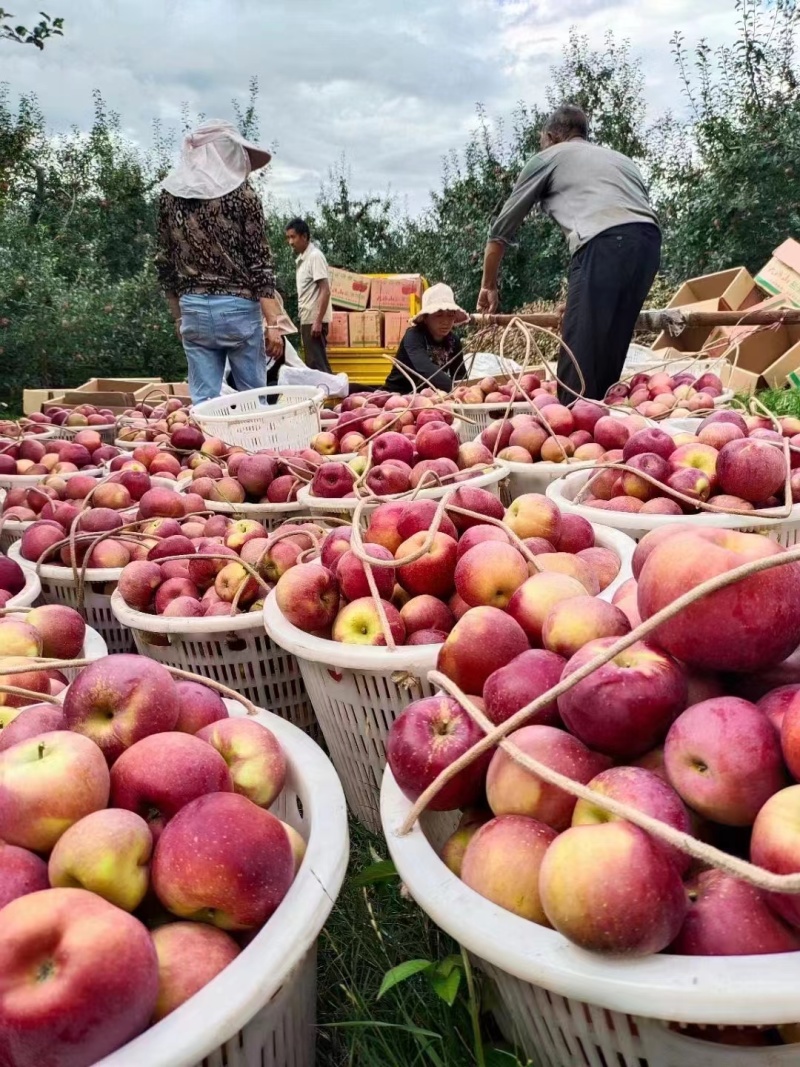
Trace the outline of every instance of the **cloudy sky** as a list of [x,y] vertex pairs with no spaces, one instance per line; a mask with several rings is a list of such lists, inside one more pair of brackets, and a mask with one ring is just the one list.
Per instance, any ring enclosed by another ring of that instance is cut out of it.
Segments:
[[[16,92],[36,91],[53,132],[90,123],[93,88],[99,88],[112,108],[119,112],[127,135],[147,146],[154,116],[178,131],[182,103],[209,117],[232,117],[231,98],[245,99],[249,76],[258,75],[261,88],[262,140],[277,144],[271,182],[274,193],[294,206],[310,203],[330,167],[345,157],[357,191],[392,191],[414,211],[425,204],[428,191],[437,185],[443,154],[463,145],[475,121],[475,104],[481,101],[491,117],[508,117],[517,101],[542,102],[550,67],[557,62],[571,25],[599,44],[608,28],[629,39],[644,63],[648,99],[654,110],[682,106],[668,43],[674,29],[683,30],[690,45],[705,35],[716,45],[732,38],[735,0],[470,0],[201,0],[48,0],[50,13],[65,17],[65,38],[50,42],[44,52],[3,44],[0,77]],[[35,0],[7,0],[18,21],[31,23],[42,3]]]

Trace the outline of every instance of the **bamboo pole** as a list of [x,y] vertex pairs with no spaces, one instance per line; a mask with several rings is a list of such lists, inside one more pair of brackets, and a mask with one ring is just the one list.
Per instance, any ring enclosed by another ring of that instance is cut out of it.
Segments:
[[[711,312],[687,311],[676,309],[648,310],[640,312],[636,327],[637,331],[657,332],[666,331],[676,336],[688,329],[703,327],[759,326],[800,325],[800,308],[781,308],[764,310]],[[560,314],[543,312],[528,314],[471,314],[470,324],[477,327],[507,326],[515,319],[524,323],[549,328],[558,328],[561,322]]]

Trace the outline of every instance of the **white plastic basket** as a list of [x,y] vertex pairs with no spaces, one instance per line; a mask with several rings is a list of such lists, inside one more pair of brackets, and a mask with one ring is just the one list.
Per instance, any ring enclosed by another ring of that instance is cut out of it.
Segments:
[[763,533],[787,548],[795,545],[800,537],[800,504],[794,505],[789,518],[781,519],[758,517],[754,512],[752,518],[715,512],[703,512],[696,515],[669,515],[614,512],[573,503],[574,498],[593,472],[581,472],[577,471],[548,485],[546,494],[564,512],[580,515],[592,523],[612,528],[625,533],[637,542],[651,530],[674,524],[690,524],[702,528],[713,527]]
[[521,1046],[537,1067],[787,1067],[800,1061],[799,1047],[743,1048],[707,1043],[668,1029],[669,1022],[730,1026],[771,1025],[797,1020],[796,976],[800,953],[733,957],[685,957],[658,954],[639,960],[612,960],[580,950],[555,931],[523,919],[481,897],[450,872],[435,852],[427,816],[404,838],[398,832],[412,806],[386,768],[381,791],[381,818],[390,854],[410,895],[431,919],[471,953],[476,962],[495,982],[499,1004],[496,1015],[508,1038]]
[[[407,499],[439,499],[450,490],[465,485],[474,488],[482,488],[500,498],[502,481],[508,476],[508,464],[504,461],[497,460],[492,468],[485,473],[461,482],[455,482],[407,493],[377,498],[367,503],[361,513],[366,517],[383,502]],[[317,497],[310,495],[310,486],[304,486],[298,490],[298,504],[314,513],[318,513],[348,520],[352,518],[359,502],[358,498],[331,498]]]
[[111,597],[111,610],[118,624],[132,636],[137,652],[159,662],[211,678],[242,694],[259,707],[264,707],[314,737],[318,736],[317,723],[304,686],[300,669],[294,656],[266,637],[262,612],[243,613],[235,616],[216,616],[196,618],[180,618],[152,615],[131,609],[116,590]]
[[[356,818],[374,832],[380,832],[379,803],[380,782],[386,758],[385,746],[391,724],[411,701],[434,694],[435,690],[427,680],[427,673],[435,668],[440,645],[402,646],[395,649],[350,645],[312,636],[293,625],[282,615],[273,591],[267,599],[264,610],[264,624],[271,639],[296,657],[324,739],[343,784],[349,807]],[[620,570],[616,578],[600,596],[610,601],[615,590],[632,575],[631,565],[635,544],[623,533],[595,527],[596,546],[612,549],[620,558]]]
[[12,440],[16,443],[20,443],[25,440],[32,440],[43,441],[52,440],[56,435],[57,427],[50,424],[39,424],[47,427],[39,432],[22,434],[18,437],[11,437],[4,435],[1,442],[5,443]]
[[[286,786],[271,810],[276,816],[293,826],[307,841],[307,851],[294,883],[276,912],[241,954],[191,999],[133,1041],[94,1064],[103,1067],[314,1067],[316,1034],[316,941],[341,888],[350,854],[345,801],[336,773],[321,749],[292,724],[263,710],[257,719],[275,734],[287,758]],[[244,714],[242,705],[226,700],[231,715]]]
[[506,508],[520,496],[528,494],[544,494],[548,486],[554,481],[564,476],[570,465],[568,462],[562,463],[539,461],[528,464],[506,461],[508,468],[508,477],[502,484],[501,498]]
[[[191,416],[206,435],[218,437],[229,445],[240,446],[250,451],[265,449],[303,449],[320,429],[319,410],[325,398],[324,390],[309,386],[277,386],[240,392],[206,401],[191,408]],[[275,396],[277,400],[274,404],[268,401]]]
[[663,371],[672,376],[682,373],[690,373],[698,377],[706,373],[712,373],[721,377],[726,367],[730,365],[726,355],[713,358],[708,358],[699,355],[695,357],[685,356],[669,360],[659,359],[659,350],[648,349],[649,358],[636,363],[632,373],[651,373]]
[[51,476],[55,476],[67,479],[80,475],[95,477],[99,478],[104,473],[101,468],[87,468],[82,470],[55,475],[50,472],[34,475],[0,475],[0,488],[8,489],[19,488],[29,488],[39,484]]
[[6,520],[2,525],[0,532],[0,552],[7,553],[11,545],[19,541],[22,537],[26,529],[30,527],[36,520],[16,521],[18,520]]
[[385,745],[391,723],[411,701],[434,694],[435,690],[427,681],[427,672],[434,669],[440,645],[402,646],[395,649],[349,645],[312,636],[293,625],[282,615],[273,590],[266,601],[262,623],[273,642],[295,656],[327,747],[342,783],[349,808],[357,820],[374,832],[380,833],[379,792],[385,760]]
[[271,533],[284,523],[291,520],[292,516],[302,514],[308,509],[298,501],[278,504],[268,504],[253,503],[231,504],[214,501],[206,501],[206,508],[212,512],[229,516],[234,519],[248,519],[258,521]]
[[121,451],[126,452],[133,452],[138,447],[149,442],[143,441],[129,441],[116,438],[113,441],[113,445]]
[[73,440],[77,433],[83,430],[92,430],[98,433],[103,444],[114,444],[116,435],[116,422],[94,426],[90,425],[73,427],[68,427],[62,424],[56,428],[56,436],[62,439]]
[[495,421],[509,420],[517,415],[532,412],[532,405],[527,401],[492,404],[459,404],[448,402],[448,406],[453,412],[455,418],[454,426],[462,443],[466,443],[472,441],[476,438]]
[[[87,568],[85,573],[84,594],[82,612],[89,626],[99,632],[112,654],[134,651],[133,636],[128,628],[119,622],[111,609],[111,592],[115,589],[123,568]],[[20,542],[15,542],[10,546],[7,555],[37,575],[41,585],[41,603],[60,603],[81,610],[77,584],[72,568],[55,564],[42,564],[37,568],[35,564],[22,558],[20,552]]]
[[[101,659],[108,655],[108,649],[106,644],[101,635],[91,627],[87,626],[83,648],[79,657],[76,658],[95,660]],[[67,668],[64,672],[71,682],[75,677],[81,668]]]

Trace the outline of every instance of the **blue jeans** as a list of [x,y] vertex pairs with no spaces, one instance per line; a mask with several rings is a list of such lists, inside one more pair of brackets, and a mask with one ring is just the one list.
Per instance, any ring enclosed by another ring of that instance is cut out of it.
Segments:
[[229,360],[237,389],[243,390],[262,388],[266,385],[266,359],[262,312],[259,301],[224,295],[188,294],[180,297],[182,343],[187,356],[189,385],[192,403],[196,404],[220,396],[226,359]]

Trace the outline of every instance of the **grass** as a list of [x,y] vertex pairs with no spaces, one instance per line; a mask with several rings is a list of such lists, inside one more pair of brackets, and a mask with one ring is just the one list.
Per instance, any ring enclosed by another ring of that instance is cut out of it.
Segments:
[[[491,990],[479,974],[469,971],[476,990],[471,998],[459,948],[409,899],[387,860],[387,849],[382,839],[351,823],[351,865],[341,895],[321,936],[318,975],[318,1064],[323,1067],[524,1067],[524,1063],[502,1041],[485,1009],[490,1002]],[[418,960],[416,973],[402,981],[402,965]],[[387,972],[394,972],[385,984],[400,976],[400,980],[379,997]],[[477,1019],[482,1038],[476,1054],[473,1028]],[[424,966],[423,961],[442,962],[438,969]]]

